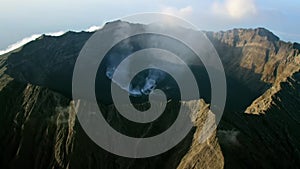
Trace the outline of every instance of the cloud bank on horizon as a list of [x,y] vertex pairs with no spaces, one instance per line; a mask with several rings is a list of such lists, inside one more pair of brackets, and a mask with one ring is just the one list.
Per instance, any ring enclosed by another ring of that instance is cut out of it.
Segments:
[[[34,35],[32,35],[21,40],[8,46],[6,49],[2,50],[0,50],[0,55],[2,55],[9,52],[19,48],[28,43],[35,40],[41,36],[44,34],[32,34]],[[60,36],[66,33],[68,31],[57,31],[59,32],[43,33],[45,34],[43,35],[52,36]],[[101,28],[100,26],[91,26],[91,27],[83,31],[88,32],[93,32]],[[75,32],[77,32],[76,30]]]
[[[295,41],[300,42],[300,23],[297,22],[300,16],[300,1],[296,0],[266,0],[262,1],[254,0],[192,0],[188,1],[178,0],[146,0],[142,1],[138,0],[114,0],[110,1],[98,0],[56,0],[48,1],[30,0],[22,2],[15,0],[5,0],[0,7],[0,11],[6,14],[0,16],[1,29],[0,40],[0,54],[2,54],[19,47],[37,38],[41,33],[34,32],[55,32],[58,34],[53,34],[49,33],[49,35],[56,36],[65,31],[56,32],[56,30],[82,30],[89,25],[100,25],[105,22],[136,13],[149,12],[160,12],[178,16],[187,20],[199,27],[202,30],[209,30],[213,31],[226,30],[234,28],[246,28],[265,27],[275,33],[282,39],[286,41]],[[18,21],[17,23],[11,21]]]

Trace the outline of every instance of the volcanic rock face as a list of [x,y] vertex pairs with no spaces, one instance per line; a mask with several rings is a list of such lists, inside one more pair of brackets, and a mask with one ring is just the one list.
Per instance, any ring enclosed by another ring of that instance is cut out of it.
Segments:
[[[266,88],[266,84],[274,83],[276,79],[280,79],[289,75],[297,69],[295,66],[295,57],[299,55],[299,49],[294,47],[294,45],[280,41],[278,37],[264,28],[259,28],[254,30],[250,29],[236,29],[225,32],[220,32],[214,33],[208,32],[208,36],[214,44],[220,55],[226,70],[229,75],[239,78],[244,83],[253,90],[264,89]],[[257,84],[256,81],[262,81],[261,84]]]
[[[196,102],[200,102],[201,108],[191,115],[194,126],[186,138],[175,147],[167,152],[158,156],[142,159],[133,159],[116,156],[104,150],[95,144],[86,134],[76,119],[75,110],[75,103],[71,98],[72,74],[77,56],[84,44],[93,33],[79,32],[81,33],[68,32],[60,37],[43,36],[13,52],[0,56],[0,103],[1,107],[0,122],[1,129],[0,134],[0,168],[102,168],[106,169],[127,168],[164,168],[168,169],[181,168],[295,168],[300,165],[300,134],[298,130],[300,126],[300,106],[299,45],[284,42],[266,29],[260,28],[256,29],[236,29],[224,32],[204,32],[215,47],[223,63],[227,79],[228,95],[224,114],[217,131],[214,115],[209,109],[209,92],[204,94],[202,99],[182,102],[191,106]],[[116,114],[115,107],[104,98],[108,97],[106,90],[100,90],[103,103],[101,105],[107,114],[107,119],[117,120],[114,124],[116,128],[122,128],[123,124]],[[106,25],[103,29],[120,28],[124,23],[120,22],[114,22]],[[193,72],[201,79],[205,76],[202,68],[196,67]],[[127,28],[142,29],[143,25],[126,23]],[[136,103],[136,107],[143,109],[150,105],[145,103]],[[175,111],[177,103],[173,103],[168,111]],[[105,78],[100,83],[110,83],[110,78]],[[204,131],[211,134],[207,139],[203,134]],[[209,86],[202,86],[205,92]]]
[[[11,80],[1,91],[0,97],[2,110],[1,117],[1,125],[3,129],[0,136],[1,140],[1,167],[6,168],[97,168],[176,168],[184,154],[186,159],[189,159],[188,166],[183,168],[192,168],[192,166],[209,166],[213,168],[223,168],[223,157],[216,137],[214,128],[209,131],[214,133],[208,139],[200,142],[198,134],[201,130],[209,111],[208,107],[202,100],[201,104],[203,108],[198,113],[194,115],[197,119],[195,122],[195,127],[183,141],[173,149],[166,153],[158,156],[146,159],[132,159],[120,157],[107,152],[96,145],[84,132],[75,117],[74,102],[58,93],[52,91],[46,88],[21,83]],[[209,152],[215,156],[206,156],[200,157],[201,154]],[[112,113],[116,110],[109,106],[105,108]],[[199,157],[195,159],[194,155],[185,154],[188,150]],[[189,149],[191,144],[198,149]],[[202,163],[207,160],[212,160],[214,161]],[[184,104],[194,104],[192,100],[191,103]],[[194,129],[197,133],[193,134]],[[214,124],[213,118],[211,123]]]
[[180,169],[193,168],[197,169],[208,168],[223,168],[224,164],[223,154],[218,150],[219,148],[218,140],[213,137],[206,138],[211,134],[216,132],[216,127],[214,115],[209,109],[209,106],[205,102],[201,100],[201,108],[200,112],[194,115],[193,121],[198,127],[196,129],[192,143],[189,150],[186,154],[182,159],[178,167],[176,168]]
[[[299,72],[296,72],[281,82],[276,83],[250,106],[246,110],[246,114],[233,113],[224,117],[221,128],[218,133],[219,139],[225,159],[225,168],[295,168],[299,167],[300,161],[299,147],[300,139],[299,129],[300,125],[299,121],[300,117],[299,104],[299,79]],[[235,132],[234,139],[229,139],[230,134],[228,132],[225,136],[223,130],[230,132]],[[243,161],[242,163],[238,163],[235,161]]]
[[242,82],[252,91],[256,91],[253,96],[259,96],[246,109],[235,112],[225,111],[218,130],[218,136],[219,140],[225,160],[225,168],[294,168],[299,165],[299,132],[297,132],[299,128],[299,77],[300,61],[299,48],[296,44],[286,43],[281,41],[272,33],[262,28],[252,30],[235,29],[228,32],[208,33],[208,37],[212,40],[217,49],[224,64],[227,75]]

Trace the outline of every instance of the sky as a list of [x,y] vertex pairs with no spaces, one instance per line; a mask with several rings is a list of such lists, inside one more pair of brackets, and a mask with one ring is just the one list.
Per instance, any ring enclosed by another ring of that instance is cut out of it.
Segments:
[[0,0],[0,54],[12,48],[17,44],[23,44],[37,37],[41,34],[46,33],[50,35],[60,35],[64,32],[70,30],[80,31],[89,29],[90,31],[100,27],[106,22],[118,19],[133,14],[147,12],[161,12],[181,17],[196,25],[201,30],[217,31],[235,28],[251,28],[264,27],[270,30],[285,41],[300,42],[300,1],[298,0],[104,0],[23,0]]

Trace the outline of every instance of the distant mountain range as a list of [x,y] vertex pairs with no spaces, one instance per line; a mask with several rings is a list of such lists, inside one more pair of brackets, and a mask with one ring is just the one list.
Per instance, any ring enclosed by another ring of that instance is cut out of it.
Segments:
[[[224,113],[220,123],[208,140],[202,143],[198,141],[200,132],[203,127],[204,119],[213,114],[209,111],[210,95],[210,88],[205,70],[201,64],[190,64],[200,86],[201,98],[194,98],[182,101],[186,105],[191,106],[195,101],[200,102],[203,108],[193,116],[194,127],[186,138],[175,147],[167,152],[158,156],[142,159],[132,159],[116,156],[98,147],[85,133],[76,118],[75,109],[75,104],[71,97],[73,69],[80,50],[94,32],[67,32],[61,36],[55,37],[44,35],[18,49],[0,56],[0,105],[1,109],[0,118],[0,155],[0,168],[29,168],[33,169],[56,168],[81,168],[126,169],[139,168],[150,169],[163,168],[167,169],[208,168],[300,168],[300,49],[300,45],[296,43],[290,43],[284,42],[271,32],[263,28],[254,29],[235,29],[223,32],[203,32],[216,48],[224,67],[227,80],[227,100]],[[162,118],[157,125],[143,126],[134,129],[121,127],[128,123],[118,116],[109,95],[111,91],[102,86],[112,83],[107,73],[95,83],[100,84],[97,94],[99,98],[100,106],[106,111],[105,118],[118,130],[135,134],[150,135],[168,127],[172,123],[173,117]],[[120,25],[126,25],[126,29],[141,29],[148,25],[133,24],[120,21],[105,24],[102,30],[109,30],[120,29]],[[147,106],[147,99],[133,99],[133,103],[142,110]],[[158,82],[161,86],[172,89],[175,85],[167,78]],[[168,105],[167,111],[171,112],[178,109],[178,103],[173,102]],[[190,34],[196,34],[200,32],[189,29],[179,28]],[[168,90],[170,98],[176,97],[176,90]],[[148,94],[141,92],[138,96]],[[210,126],[214,125],[213,117]],[[137,83],[140,87],[146,85]]]

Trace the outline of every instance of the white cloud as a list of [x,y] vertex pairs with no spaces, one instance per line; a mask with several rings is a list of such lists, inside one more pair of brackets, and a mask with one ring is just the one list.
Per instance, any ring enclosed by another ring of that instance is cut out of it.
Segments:
[[98,30],[102,28],[101,26],[91,26],[91,27],[85,30],[85,32],[93,32]]
[[251,16],[255,15],[257,11],[257,8],[255,4],[254,0],[225,0],[222,2],[214,2],[213,5],[213,13],[221,16],[225,16],[229,17],[233,19],[240,19]]
[[172,7],[168,6],[170,7],[166,7],[162,8],[161,12],[164,13],[177,16],[184,18],[190,16],[191,16],[191,15],[193,12],[193,8],[190,6],[188,6],[183,8],[177,9],[179,8]]
[[[34,40],[35,40],[41,36],[43,35],[41,34],[34,34],[21,40],[13,44],[8,46],[6,49],[2,50],[0,50],[0,55],[7,53],[21,47],[22,46]],[[52,36],[60,36],[67,32],[65,31],[57,31],[59,32],[55,32],[45,33],[45,35]],[[100,29],[102,27],[100,26],[91,26],[91,27],[85,30],[85,32],[93,32]]]
[[0,50],[0,55],[7,53],[20,47],[28,43],[29,42],[34,40],[41,36],[41,34],[35,34],[33,35],[29,36],[31,37],[27,37],[9,46],[5,49],[4,50]]

